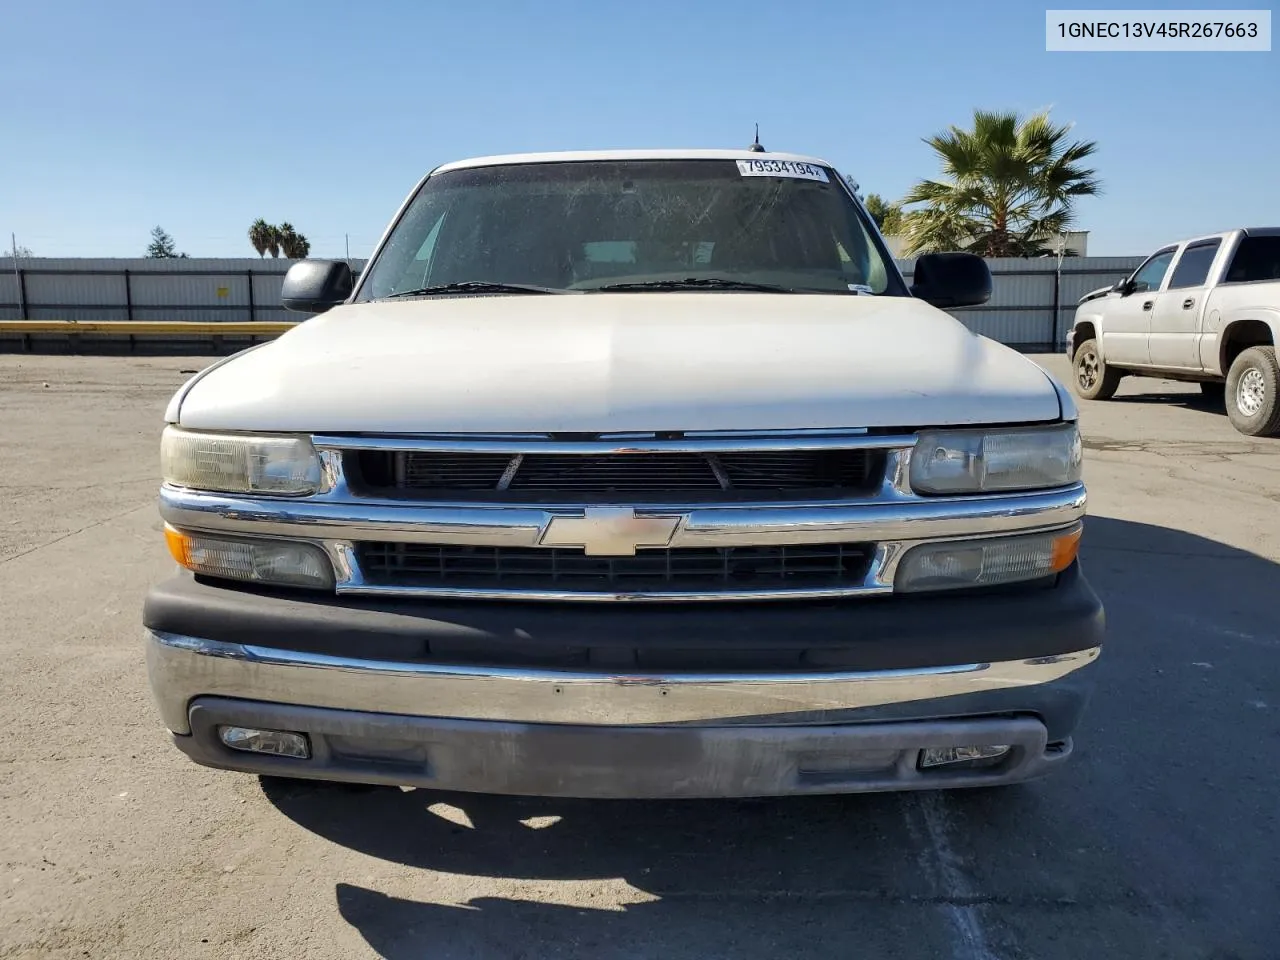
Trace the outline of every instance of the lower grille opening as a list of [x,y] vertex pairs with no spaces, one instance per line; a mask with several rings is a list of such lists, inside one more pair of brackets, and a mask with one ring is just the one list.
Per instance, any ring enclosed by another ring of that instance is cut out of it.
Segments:
[[489,547],[390,543],[359,543],[355,548],[366,581],[372,584],[428,588],[436,587],[484,590],[544,590],[592,592],[651,592],[809,589],[853,586],[863,583],[873,556],[874,545],[858,543],[717,548],[639,549],[634,557],[588,557],[581,549]]

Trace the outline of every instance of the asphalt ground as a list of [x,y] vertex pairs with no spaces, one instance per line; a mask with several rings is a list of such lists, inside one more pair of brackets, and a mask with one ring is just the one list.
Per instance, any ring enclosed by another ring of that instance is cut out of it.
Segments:
[[[1278,958],[1280,945],[1280,440],[1245,439],[1191,386],[1155,381],[1127,381],[1114,402],[1082,404],[1091,500],[1083,551],[1086,572],[1107,605],[1109,636],[1072,765],[1049,779],[1004,790],[743,802],[608,803],[266,786],[253,776],[206,771],[169,745],[146,688],[139,618],[145,589],[171,572],[155,507],[158,428],[170,392],[209,359],[6,356],[0,356],[0,957],[81,958],[783,958]],[[1064,376],[1061,357],[1036,358]]]

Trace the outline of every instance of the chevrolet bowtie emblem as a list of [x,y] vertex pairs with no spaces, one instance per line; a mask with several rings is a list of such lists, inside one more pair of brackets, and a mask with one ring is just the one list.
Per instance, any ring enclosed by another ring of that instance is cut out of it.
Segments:
[[540,542],[543,546],[558,547],[582,547],[587,556],[634,556],[638,547],[663,547],[668,545],[680,522],[680,516],[637,517],[633,509],[624,507],[587,507],[582,517],[564,516],[553,516],[544,529]]

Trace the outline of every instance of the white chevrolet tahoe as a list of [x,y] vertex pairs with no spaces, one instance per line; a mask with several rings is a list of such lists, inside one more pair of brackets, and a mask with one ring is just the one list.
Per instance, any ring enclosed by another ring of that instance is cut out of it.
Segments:
[[199,764],[266,775],[498,793],[592,797],[719,797],[997,785],[1039,777],[1067,761],[1103,640],[1104,614],[1076,559],[1086,502],[1077,414],[1069,393],[1028,358],[971,332],[941,308],[985,302],[992,286],[984,261],[965,253],[921,256],[908,288],[848,180],[815,158],[748,150],[573,153],[487,158],[439,166],[414,187],[355,283],[345,262],[301,261],[286,275],[282,302],[313,316],[275,340],[216,363],[184,384],[167,408],[160,503],[168,546],[182,569],[150,591],[143,611],[151,686],[173,742]]
[[1110,287],[1093,291],[1081,298],[1065,349],[1073,364],[1073,388],[1082,398],[1104,400],[1113,397],[1126,374],[1198,382],[1207,397],[1224,400],[1231,424],[1243,434],[1257,436],[1280,435],[1280,370],[1275,351],[1280,342],[1280,228],[1252,228],[1193,238],[1169,245],[1153,253],[1133,273]]

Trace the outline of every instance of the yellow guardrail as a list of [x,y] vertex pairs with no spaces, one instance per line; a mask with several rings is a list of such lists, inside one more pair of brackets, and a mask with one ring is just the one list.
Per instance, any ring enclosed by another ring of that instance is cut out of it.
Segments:
[[0,334],[88,334],[132,336],[147,335],[232,336],[254,335],[269,336],[282,334],[296,326],[298,322],[259,321],[251,322],[115,321],[21,320],[0,320]]

